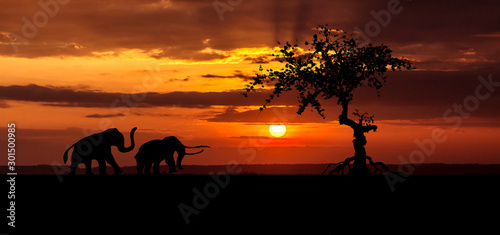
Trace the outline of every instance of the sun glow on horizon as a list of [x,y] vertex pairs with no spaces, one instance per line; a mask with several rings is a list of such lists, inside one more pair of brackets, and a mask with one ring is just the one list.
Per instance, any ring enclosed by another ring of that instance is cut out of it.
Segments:
[[283,124],[279,124],[277,125],[270,125],[269,128],[269,133],[274,137],[279,138],[277,137],[282,137],[286,132],[286,126]]

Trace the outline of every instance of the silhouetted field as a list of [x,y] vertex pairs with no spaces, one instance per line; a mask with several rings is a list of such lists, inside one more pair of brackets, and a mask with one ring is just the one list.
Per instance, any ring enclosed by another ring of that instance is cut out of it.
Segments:
[[[386,177],[352,178],[344,176],[298,175],[177,175],[148,176],[126,175],[90,176],[82,175],[58,177],[54,175],[15,175],[16,229],[5,230],[10,234],[27,234],[27,230],[36,229],[38,234],[73,234],[73,232],[93,234],[293,234],[333,234],[360,233],[364,231],[398,231],[403,234],[412,231],[431,231],[472,228],[477,232],[497,224],[497,217],[492,214],[498,211],[500,193],[498,189],[499,175],[412,175],[394,183],[392,191]],[[179,208],[181,203],[192,208],[188,225]],[[2,175],[0,187],[7,189],[9,176]],[[1,226],[8,224],[5,216]],[[195,166],[186,166],[186,170]]]
[[[176,173],[168,175],[166,164],[160,167],[161,176],[137,176],[136,166],[124,166],[122,175],[99,176],[97,167],[93,169],[95,176],[87,176],[83,167],[78,169],[75,176],[68,176],[69,166],[40,165],[36,166],[16,166],[17,177],[15,182],[16,228],[4,230],[11,234],[24,234],[27,229],[35,228],[42,234],[66,234],[70,231],[75,231],[100,234],[115,234],[118,230],[128,234],[134,230],[141,234],[157,233],[180,234],[241,234],[251,231],[256,234],[293,234],[298,231],[302,234],[335,234],[344,231],[356,233],[371,228],[392,228],[396,227],[436,229],[436,226],[444,228],[468,225],[474,227],[478,221],[482,223],[495,219],[488,212],[498,211],[500,194],[498,188],[500,180],[500,165],[456,164],[387,165],[394,172],[415,168],[413,175],[396,177],[375,176],[361,179],[344,176],[320,176],[328,164],[272,164],[268,165],[239,165],[239,173],[232,175],[214,175],[227,173],[228,165],[187,165]],[[7,167],[3,165],[1,182],[4,189],[9,188]],[[187,217],[180,211],[180,205],[188,206]],[[114,171],[108,166],[108,175]],[[4,216],[3,226],[8,222]],[[231,230],[236,226],[241,230]]]
[[[410,165],[416,170],[412,173],[415,175],[500,175],[500,164],[432,164]],[[239,174],[250,174],[279,175],[283,174],[314,175],[322,174],[328,164],[266,164],[262,165],[240,165],[243,171]],[[35,166],[17,166],[15,171],[19,174],[35,174],[40,175],[53,174],[69,172],[69,166],[37,165]],[[199,175],[222,172],[226,169],[226,165],[186,165],[183,170],[179,170],[176,174],[192,174]],[[123,166],[124,174],[129,175],[137,174],[136,166]],[[394,165],[388,164],[389,169],[394,172],[405,171],[409,168],[406,166]],[[168,174],[167,166],[163,163],[160,167],[161,174]],[[77,174],[86,174],[82,164],[77,170]],[[6,174],[7,170],[7,166],[0,166],[0,174]],[[108,166],[107,171],[108,174],[113,174],[113,169]],[[98,174],[98,169],[96,165],[93,169],[94,174]],[[331,166],[330,170],[335,168]]]

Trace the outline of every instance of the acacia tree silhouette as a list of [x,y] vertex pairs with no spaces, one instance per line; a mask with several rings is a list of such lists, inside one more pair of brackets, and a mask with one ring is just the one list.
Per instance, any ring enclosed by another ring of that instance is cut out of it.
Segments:
[[[392,51],[385,45],[375,46],[371,44],[362,47],[357,39],[345,32],[330,29],[326,26],[318,26],[319,35],[314,33],[312,43],[305,41],[305,46],[310,48],[304,50],[296,44],[292,45],[287,41],[278,54],[274,55],[281,63],[285,63],[285,67],[278,70],[268,69],[264,72],[261,65],[259,74],[254,75],[252,82],[246,85],[245,97],[257,87],[274,86],[274,90],[266,101],[261,110],[275,98],[284,92],[295,89],[299,94],[298,98],[299,104],[298,115],[302,114],[307,106],[311,105],[319,115],[325,118],[324,112],[319,99],[328,100],[336,97],[338,105],[342,105],[342,112],[339,118],[339,124],[351,127],[355,133],[353,142],[355,153],[353,157],[349,157],[342,162],[330,164],[325,171],[332,165],[338,165],[328,174],[344,174],[344,168],[349,167],[349,175],[369,175],[373,173],[367,168],[366,159],[375,169],[374,173],[381,173],[388,170],[384,163],[378,162],[374,163],[371,157],[367,156],[364,147],[367,143],[365,133],[377,130],[377,126],[373,124],[373,116],[367,116],[367,113],[359,114],[357,110],[353,114],[358,118],[357,122],[348,117],[348,105],[353,99],[353,93],[356,88],[366,86],[376,89],[379,96],[379,90],[386,82],[388,67],[394,71],[405,69],[415,69],[409,60],[392,57]],[[353,168],[349,166],[353,160]]]

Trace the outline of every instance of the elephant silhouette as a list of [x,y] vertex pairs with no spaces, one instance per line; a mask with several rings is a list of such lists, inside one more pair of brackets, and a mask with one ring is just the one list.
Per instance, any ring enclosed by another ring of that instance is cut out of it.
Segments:
[[[185,148],[210,148],[209,146],[203,146],[205,145],[190,147],[184,146],[175,136],[165,137],[165,138],[161,140],[158,139],[147,142],[140,147],[138,152],[134,158],[136,159],[137,163],[137,170],[139,175],[145,174],[149,175],[151,167],[154,162],[153,171],[154,174],[159,174],[159,165],[164,159],[167,164],[169,169],[169,173],[177,172],[176,165],[178,169],[183,169],[181,164],[183,159],[185,155],[193,155],[198,154],[204,151],[203,149],[201,151],[193,153],[186,153]],[[174,152],[177,152],[177,164],[175,164],[174,157]]]
[[111,146],[116,146],[120,152],[126,153],[134,149],[135,145],[134,140],[134,134],[137,128],[135,126],[130,133],[131,145],[127,149],[124,145],[124,136],[115,128],[111,129],[85,137],[78,141],[66,150],[63,159],[65,164],[68,158],[68,152],[72,147],[73,149],[69,175],[74,175],[78,165],[83,162],[86,167],[86,175],[92,175],[91,165],[93,159],[96,159],[99,165],[99,174],[104,175],[106,174],[106,162],[108,162],[113,168],[115,175],[123,172],[115,161],[111,151]]

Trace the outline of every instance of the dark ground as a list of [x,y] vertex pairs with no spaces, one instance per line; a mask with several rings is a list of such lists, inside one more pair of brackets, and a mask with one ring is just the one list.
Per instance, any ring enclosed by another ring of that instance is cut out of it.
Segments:
[[[400,171],[406,171],[414,168],[413,175],[500,175],[500,164],[452,164],[430,163],[416,165],[403,165],[389,164],[387,165],[390,170],[395,172]],[[242,171],[241,174],[245,174],[284,175],[282,174],[318,175],[322,174],[328,164],[241,164]],[[16,166],[15,171],[19,174],[52,175],[58,172],[65,174],[69,171],[69,166],[39,165],[33,166]],[[185,165],[183,170],[175,174],[200,174],[205,175],[211,172],[217,172],[225,170],[226,165]],[[135,166],[122,166],[123,174],[136,175],[137,171]],[[167,174],[167,167],[165,163],[161,163],[160,170],[162,174]],[[0,166],[0,174],[6,174],[8,171],[8,166]],[[82,163],[77,170],[77,174],[85,174],[85,170]],[[98,174],[97,164],[94,162],[93,173]],[[113,171],[109,165],[106,171],[111,174]],[[329,169],[332,170],[334,166]]]
[[[391,191],[384,176],[379,176],[366,179],[354,179],[342,176],[298,175],[230,175],[228,184],[214,188],[214,179],[207,175],[163,175],[158,177],[129,175],[109,176],[64,176],[61,181],[54,175],[18,175],[15,182],[16,228],[8,230],[7,234],[70,234],[74,233],[101,234],[266,234],[346,234],[340,231],[354,232],[358,231],[382,233],[388,232],[402,234],[418,231],[430,233],[471,230],[478,234],[479,230],[490,229],[497,232],[500,192],[500,176],[479,175],[473,176],[447,176],[413,175],[395,185],[395,192]],[[190,223],[186,224],[178,208],[181,203],[195,208],[193,201],[196,189],[203,192],[208,187],[208,205],[201,205],[204,201],[197,196],[198,210],[190,217]],[[7,228],[8,201],[4,200],[2,232]],[[7,176],[2,175],[1,187],[6,200],[8,192]],[[35,229],[36,233],[26,231]]]

